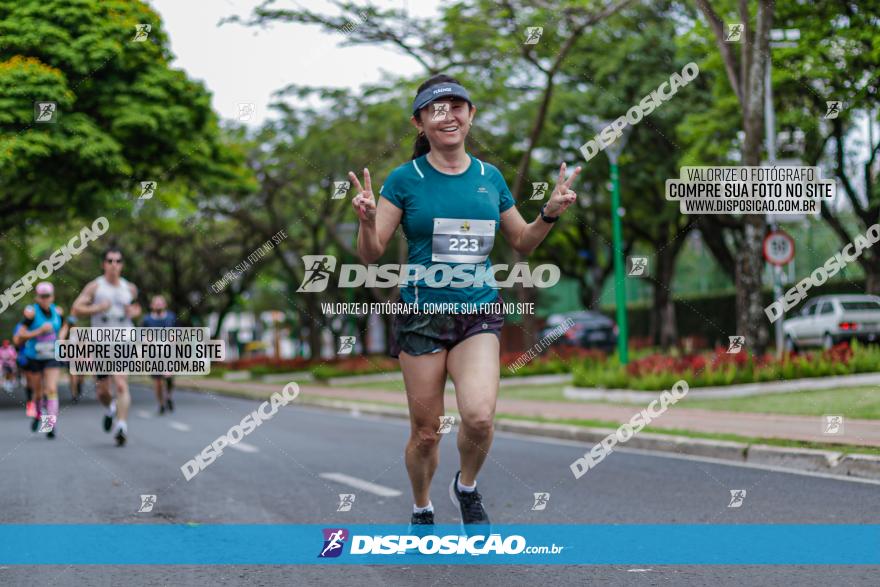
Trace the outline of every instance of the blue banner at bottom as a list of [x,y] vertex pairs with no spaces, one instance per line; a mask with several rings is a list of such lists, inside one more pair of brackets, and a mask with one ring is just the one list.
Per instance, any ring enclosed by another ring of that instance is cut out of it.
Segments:
[[218,565],[225,564],[274,565],[323,564],[464,564],[721,565],[880,565],[880,525],[506,525],[469,529],[466,536],[458,525],[436,525],[430,535],[414,532],[404,525],[39,525],[0,525],[0,565]]

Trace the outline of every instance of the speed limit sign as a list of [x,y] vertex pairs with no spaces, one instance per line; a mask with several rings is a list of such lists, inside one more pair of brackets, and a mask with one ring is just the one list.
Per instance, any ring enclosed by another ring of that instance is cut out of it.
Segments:
[[795,252],[794,239],[784,231],[778,230],[769,233],[764,239],[763,244],[763,254],[766,261],[774,265],[783,266],[787,264],[793,259]]

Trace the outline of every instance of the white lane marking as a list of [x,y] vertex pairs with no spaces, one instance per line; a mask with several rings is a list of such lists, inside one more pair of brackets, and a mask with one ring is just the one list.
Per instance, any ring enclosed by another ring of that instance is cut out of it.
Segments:
[[[841,481],[876,485],[880,485],[880,480],[869,479],[818,472],[800,470],[764,464],[736,462],[728,460],[702,456],[667,453],[662,451],[654,451],[646,449],[624,448],[615,447],[613,452],[619,452],[654,457],[675,459],[737,467],[764,470],[779,473],[796,475]],[[504,431],[506,432],[496,432],[496,436],[501,435],[534,442],[571,446],[580,448],[589,447],[587,443],[557,439],[541,438]]]
[[341,473],[322,473],[318,476],[322,478],[351,486],[357,489],[369,492],[382,497],[395,497],[403,494],[400,491]]
[[[734,467],[757,469],[779,473],[826,479],[831,480],[876,485],[880,485],[880,480],[869,479],[793,469],[769,465],[737,462],[727,460],[701,456],[676,454],[640,449],[615,447],[614,452],[632,453],[647,456],[708,463]],[[575,447],[582,449],[591,447],[588,443],[561,439],[539,437],[506,431],[496,431],[495,435],[524,441]],[[375,420],[380,420],[385,424],[397,424],[401,427],[409,428],[410,424],[402,419],[379,415],[375,415]],[[320,411],[327,415],[343,418],[352,418],[349,414],[308,406],[316,411]],[[374,420],[374,418],[361,417],[360,421]]]
[[693,461],[765,470],[773,472],[806,476],[841,481],[846,481],[880,486],[880,480],[869,479],[849,476],[845,476],[819,472],[805,471],[770,465],[751,463],[744,463],[732,462],[727,460],[693,455],[676,455],[641,449],[623,449],[622,452],[667,458],[676,458]]
[[229,448],[235,449],[247,453],[255,453],[260,451],[256,446],[248,444],[244,442],[237,442],[239,443],[229,445]]
[[180,422],[174,421],[168,421],[168,426],[178,431],[187,432],[191,430],[190,426],[186,424]]
[[138,409],[137,414],[140,418],[148,419],[152,419],[153,415],[145,410],[139,410]]

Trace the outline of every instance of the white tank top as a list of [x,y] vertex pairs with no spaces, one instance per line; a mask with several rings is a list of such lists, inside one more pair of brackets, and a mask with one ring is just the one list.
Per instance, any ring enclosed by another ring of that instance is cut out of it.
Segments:
[[111,305],[107,311],[94,314],[91,319],[91,326],[129,327],[133,325],[132,320],[126,316],[125,309],[133,300],[129,282],[120,276],[118,285],[112,285],[101,275],[96,281],[98,285],[94,295],[94,303],[99,304],[105,301],[110,301]]

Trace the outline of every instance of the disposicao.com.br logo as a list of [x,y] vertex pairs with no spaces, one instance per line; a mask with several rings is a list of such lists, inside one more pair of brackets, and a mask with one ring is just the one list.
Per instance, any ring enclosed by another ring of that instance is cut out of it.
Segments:
[[[489,266],[479,263],[462,263],[456,264],[434,263],[427,267],[419,264],[390,264],[376,265],[340,264],[337,287],[344,288],[366,287],[377,288],[401,287],[410,284],[435,288],[491,287],[496,288],[511,287],[518,284],[523,287],[548,288],[558,284],[561,274],[559,267],[551,264],[541,264],[532,269],[524,261],[513,265],[497,264]],[[336,268],[336,257],[332,255],[302,255],[305,271],[303,280],[296,292],[301,293],[317,293],[325,291]],[[496,281],[497,273],[509,270],[506,280]]]
[[350,542],[349,555],[400,555],[416,553],[426,555],[485,555],[560,554],[565,547],[554,544],[547,546],[527,546],[525,536],[514,534],[504,537],[500,534],[478,535],[469,536],[454,534],[417,536],[404,534],[378,535],[349,535],[349,530],[342,528],[324,529],[323,530],[323,545],[318,558],[335,558],[342,554],[346,542]]

